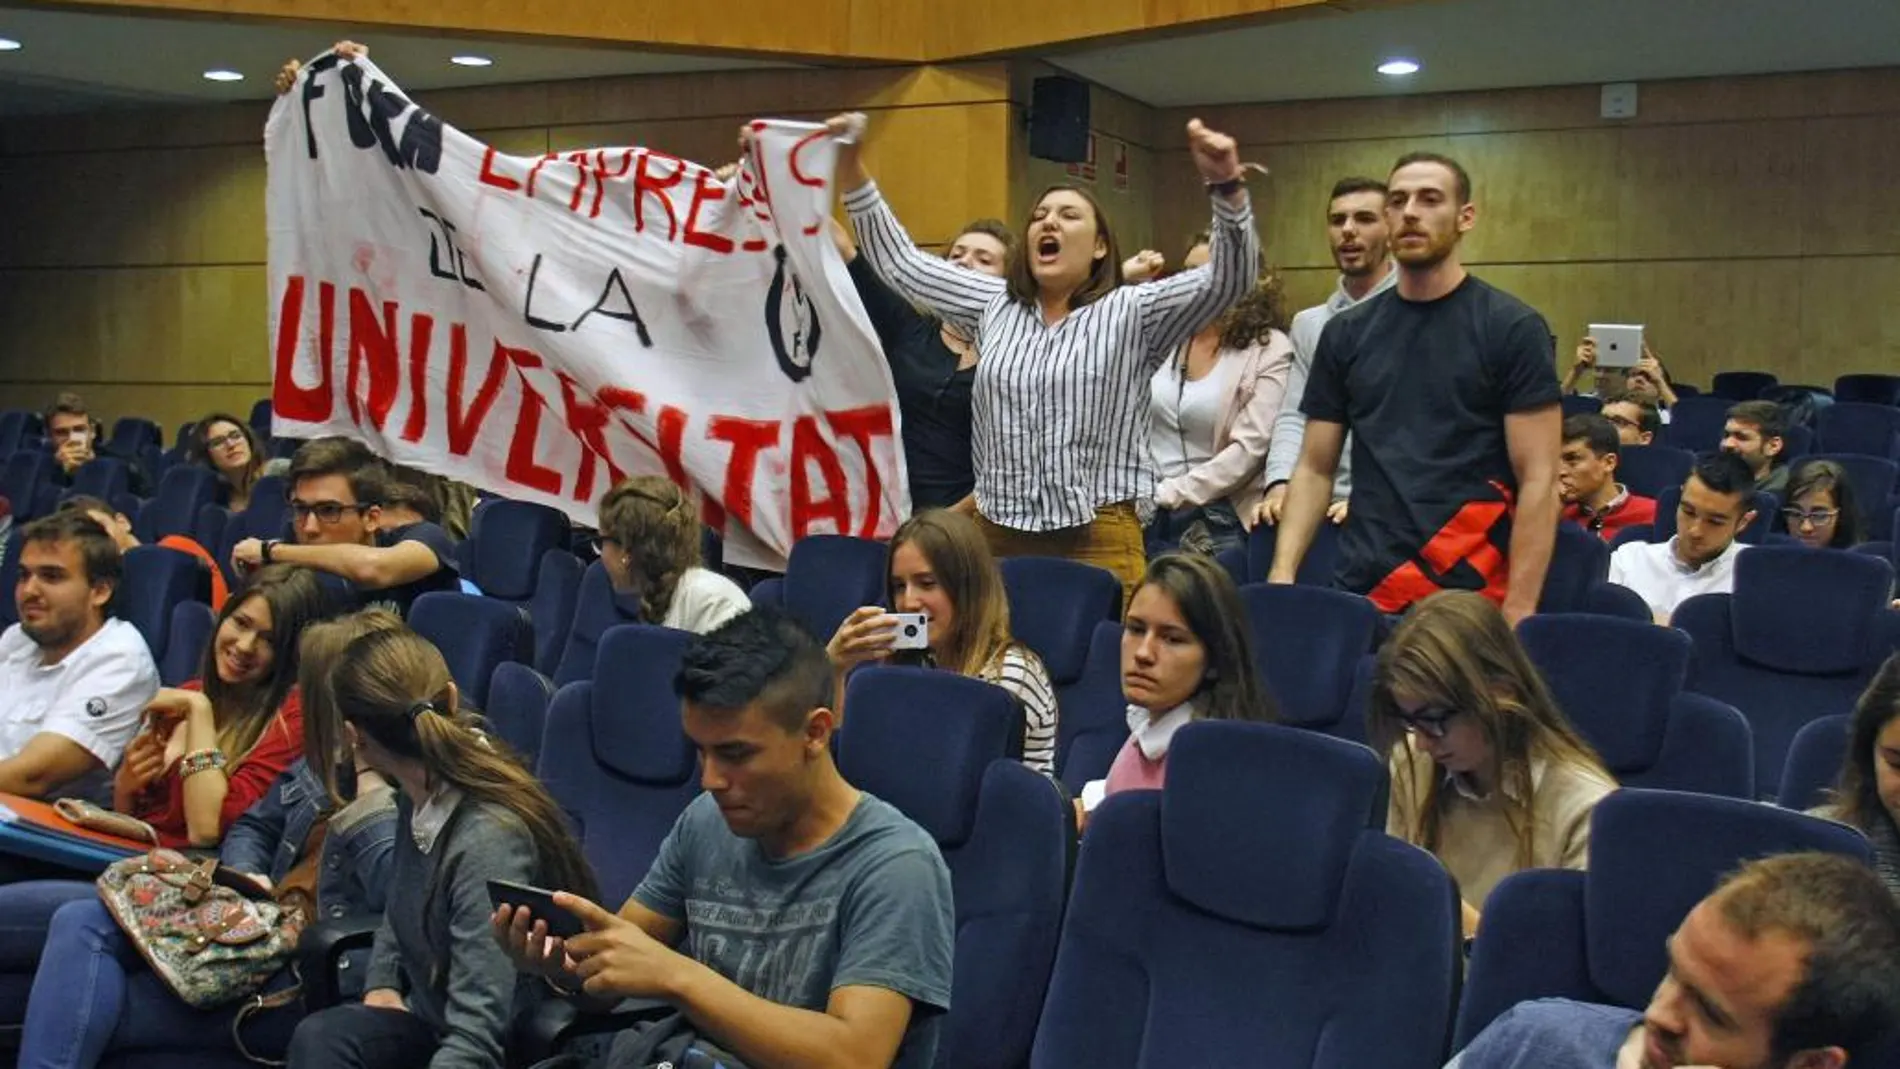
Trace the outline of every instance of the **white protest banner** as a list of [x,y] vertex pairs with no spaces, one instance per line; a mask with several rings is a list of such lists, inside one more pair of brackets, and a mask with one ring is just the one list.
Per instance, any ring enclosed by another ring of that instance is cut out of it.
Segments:
[[886,538],[909,511],[893,388],[875,336],[843,263],[825,234],[836,145],[820,126],[760,121],[738,177],[722,184],[707,167],[644,148],[589,149],[522,158],[499,154],[416,106],[368,59],[327,55],[309,64],[267,120],[269,270],[276,435],[351,435],[390,459],[508,496],[550,504],[591,525],[597,499],[624,474],[659,473],[700,492],[704,517],[727,537],[729,561],[778,568],[795,540],[817,532]]

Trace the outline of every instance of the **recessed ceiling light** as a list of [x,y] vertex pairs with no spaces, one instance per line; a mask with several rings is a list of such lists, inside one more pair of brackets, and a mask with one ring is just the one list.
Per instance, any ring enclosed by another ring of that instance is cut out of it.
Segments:
[[225,69],[213,69],[203,72],[202,78],[215,82],[234,82],[241,81],[245,78],[241,72]]
[[0,51],[14,51],[22,48],[21,42],[8,38],[0,38]]
[[488,56],[469,54],[453,56],[450,62],[456,65],[467,67],[487,67],[492,65],[494,61]]
[[1377,72],[1383,75],[1396,77],[1410,75],[1418,72],[1421,68],[1419,63],[1413,60],[1400,58],[1393,58],[1382,63],[1376,68]]

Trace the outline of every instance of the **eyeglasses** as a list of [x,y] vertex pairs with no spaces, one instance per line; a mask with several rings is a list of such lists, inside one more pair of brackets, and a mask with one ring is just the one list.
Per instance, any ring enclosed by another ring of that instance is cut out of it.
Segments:
[[597,557],[604,556],[607,547],[620,545],[617,541],[608,536],[596,535],[587,540],[586,547]]
[[1604,417],[1610,423],[1618,427],[1633,429],[1638,429],[1640,425],[1637,421],[1622,416],[1605,414]]
[[216,449],[229,448],[245,441],[244,435],[239,431],[234,430],[221,436],[206,439],[207,448]]
[[1407,715],[1401,714],[1397,717],[1406,732],[1434,740],[1441,740],[1446,737],[1448,730],[1447,726],[1449,721],[1459,714],[1457,710],[1429,710],[1422,714]]
[[295,522],[299,524],[313,515],[322,526],[331,526],[340,522],[346,512],[364,513],[370,507],[363,505],[347,505],[335,502],[324,502],[313,504],[291,501],[289,507]]
[[1828,525],[1835,521],[1839,514],[1839,509],[1814,509],[1806,510],[1791,507],[1781,510],[1788,527],[1811,525],[1818,527]]

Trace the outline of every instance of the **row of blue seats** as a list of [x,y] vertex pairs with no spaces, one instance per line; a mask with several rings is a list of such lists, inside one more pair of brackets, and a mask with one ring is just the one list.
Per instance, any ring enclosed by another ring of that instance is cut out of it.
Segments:
[[[1885,373],[1854,373],[1838,376],[1831,387],[1783,384],[1774,373],[1760,371],[1734,370],[1715,373],[1707,395],[1735,402],[1759,399],[1776,389],[1805,391],[1828,397],[1837,402],[1900,406],[1900,375]],[[1680,397],[1695,396],[1695,390],[1677,384],[1677,392]]]
[[[1844,402],[1822,406],[1814,413],[1814,425],[1794,424],[1784,434],[1784,456],[1793,459],[1815,452],[1860,454],[1900,460],[1900,406]],[[1718,448],[1724,435],[1727,411],[1737,402],[1716,396],[1682,397],[1669,411],[1669,420],[1654,443],[1699,452]],[[1564,397],[1562,404],[1566,415],[1598,412],[1602,402],[1594,396],[1574,395]]]

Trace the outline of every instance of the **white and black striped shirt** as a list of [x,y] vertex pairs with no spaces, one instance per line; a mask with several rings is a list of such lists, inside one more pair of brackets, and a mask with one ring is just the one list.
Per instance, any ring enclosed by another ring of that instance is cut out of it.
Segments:
[[956,267],[917,248],[872,183],[844,197],[863,254],[891,288],[973,336],[980,354],[974,386],[973,453],[977,505],[984,516],[1000,526],[1035,533],[1089,524],[1098,507],[1148,496],[1154,479],[1148,460],[1150,379],[1166,356],[1247,293],[1256,282],[1258,249],[1251,208],[1243,192],[1238,206],[1214,198],[1209,264],[1157,282],[1120,288],[1047,327],[1038,308],[1010,299],[1004,279]]
[[1040,658],[1021,643],[1015,643],[1008,647],[987,666],[978,673],[978,677],[1009,692],[1017,699],[1024,713],[1024,734],[1022,763],[1032,770],[1053,777],[1058,720],[1058,705],[1054,687]]

